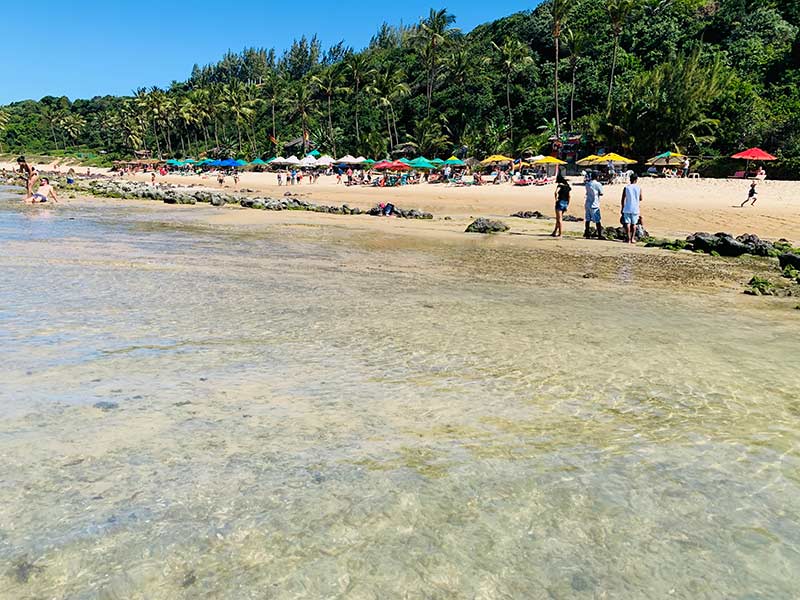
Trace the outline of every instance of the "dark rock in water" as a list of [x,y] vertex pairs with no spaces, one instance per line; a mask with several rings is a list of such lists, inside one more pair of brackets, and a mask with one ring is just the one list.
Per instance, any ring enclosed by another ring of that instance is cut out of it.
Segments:
[[223,206],[226,204],[226,200],[219,196],[215,195],[211,197],[210,202],[213,206]]
[[508,231],[511,227],[500,221],[491,220],[481,217],[472,222],[466,229],[465,232],[470,233],[475,233],[488,234]]
[[550,218],[538,211],[520,211],[511,215],[511,217],[527,219],[546,219]]
[[597,274],[593,273],[590,272],[583,275],[583,278],[586,279],[595,279],[599,276]]
[[101,401],[94,404],[93,407],[105,411],[115,410],[120,407],[116,402]]
[[792,267],[793,269],[800,270],[800,255],[792,253],[785,253],[779,256],[779,261],[781,269],[785,269],[788,267]]

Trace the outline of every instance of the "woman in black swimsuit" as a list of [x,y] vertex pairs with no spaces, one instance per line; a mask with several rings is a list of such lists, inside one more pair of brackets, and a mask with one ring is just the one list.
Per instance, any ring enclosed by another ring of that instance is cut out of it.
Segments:
[[571,186],[560,172],[557,177],[557,188],[555,192],[555,206],[556,222],[554,230],[551,236],[560,238],[562,235],[563,215],[568,209],[570,198]]
[[35,169],[28,164],[24,156],[20,156],[17,160],[19,167],[19,171],[26,180],[27,195],[32,196],[33,192],[33,188],[38,178],[38,175]]

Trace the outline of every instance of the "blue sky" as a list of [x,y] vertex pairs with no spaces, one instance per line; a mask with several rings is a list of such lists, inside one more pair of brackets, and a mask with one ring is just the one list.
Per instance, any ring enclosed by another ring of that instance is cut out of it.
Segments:
[[[194,63],[204,64],[216,61],[229,49],[236,51],[248,46],[286,48],[293,38],[316,33],[325,47],[342,40],[356,48],[364,47],[381,23],[414,23],[432,8],[447,7],[458,19],[456,25],[466,31],[482,23],[535,6],[538,0],[461,0],[444,4],[421,0],[384,3],[379,1],[317,2],[263,0],[259,2],[212,0],[165,1],[91,0],[68,2],[61,0],[39,0],[28,10],[12,13],[0,38],[0,56],[4,57],[0,76],[0,104],[49,95],[83,98],[107,94],[129,94],[138,86],[167,85],[172,81],[187,79]],[[402,11],[375,8],[383,4],[403,7]],[[319,9],[299,8],[319,4]]]

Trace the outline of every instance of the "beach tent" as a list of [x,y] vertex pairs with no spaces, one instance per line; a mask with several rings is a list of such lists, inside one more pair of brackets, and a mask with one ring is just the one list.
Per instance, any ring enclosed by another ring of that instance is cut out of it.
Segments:
[[409,165],[411,161],[403,157],[404,158],[401,158],[397,161],[395,162],[399,162],[402,163],[406,165]]
[[215,167],[224,167],[226,162],[218,159],[213,161],[208,165]]
[[284,163],[291,166],[296,166],[300,164],[300,160],[294,155],[291,156],[285,159]]
[[[454,156],[451,156],[448,160],[439,162],[439,165],[459,166],[466,166],[466,163]],[[435,161],[430,161],[435,164]]]
[[653,166],[674,166],[683,164],[686,157],[684,154],[669,152],[665,152],[652,158],[646,162],[646,165]]
[[367,160],[364,156],[360,156],[355,159],[356,160],[356,164],[362,164],[368,161]]
[[410,169],[409,165],[403,162],[399,161],[382,161],[374,165],[375,170],[393,170],[397,171],[402,170],[406,170]]
[[268,163],[259,158],[257,158],[251,162],[250,165],[255,166],[263,166],[267,164],[269,164]]
[[504,163],[513,162],[513,158],[497,154],[499,155],[493,155],[488,157],[480,163],[484,165],[489,165],[495,163]]
[[282,166],[287,165],[286,160],[284,157],[280,156],[275,158],[271,161],[269,161],[271,165]]
[[243,167],[248,165],[249,164],[245,161],[240,159],[236,159],[238,160],[233,161],[233,166],[238,167]]
[[435,158],[430,161],[433,165],[440,166],[447,162],[439,158]]
[[321,167],[327,167],[332,166],[335,162],[333,158],[327,155],[324,155],[318,158],[316,162],[316,166]]
[[314,156],[308,155],[299,162],[299,166],[304,167],[313,167],[317,165],[318,161]]
[[184,164],[183,162],[179,161],[176,159],[170,159],[166,161],[166,164],[170,166],[183,166]]
[[358,163],[356,158],[351,155],[346,155],[336,161],[339,164],[354,165],[359,164],[361,163]]
[[408,166],[415,169],[432,170],[436,168],[436,166],[424,157],[419,157],[408,163]]
[[376,163],[376,161],[372,159],[365,159],[363,164],[368,166],[369,167],[370,167]]

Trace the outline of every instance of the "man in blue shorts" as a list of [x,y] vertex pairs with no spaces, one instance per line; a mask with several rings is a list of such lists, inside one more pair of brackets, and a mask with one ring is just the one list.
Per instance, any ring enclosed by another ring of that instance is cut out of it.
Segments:
[[636,228],[640,215],[640,204],[642,197],[642,192],[638,183],[638,177],[634,172],[630,177],[630,183],[624,187],[621,199],[621,206],[622,220],[626,235],[626,241],[630,244],[635,244],[636,238]]
[[603,234],[603,228],[601,223],[600,198],[603,194],[603,187],[596,179],[596,172],[591,172],[590,176],[585,185],[586,194],[585,203],[585,229],[584,238],[591,239],[591,224],[596,223],[597,239],[604,239]]

